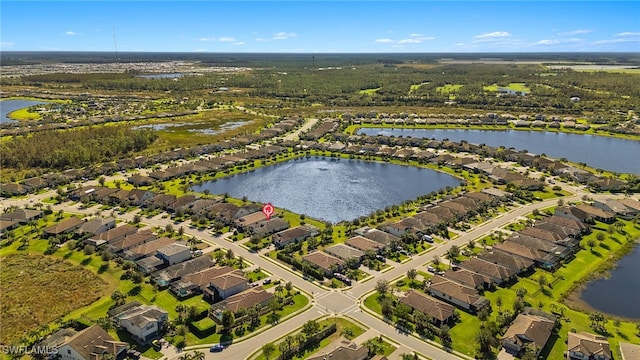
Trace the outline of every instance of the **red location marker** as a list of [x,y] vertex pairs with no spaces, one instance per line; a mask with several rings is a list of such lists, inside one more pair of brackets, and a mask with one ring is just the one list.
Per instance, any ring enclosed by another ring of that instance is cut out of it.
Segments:
[[263,206],[262,211],[265,215],[267,218],[268,221],[274,213],[275,211],[275,210],[272,204],[268,203]]

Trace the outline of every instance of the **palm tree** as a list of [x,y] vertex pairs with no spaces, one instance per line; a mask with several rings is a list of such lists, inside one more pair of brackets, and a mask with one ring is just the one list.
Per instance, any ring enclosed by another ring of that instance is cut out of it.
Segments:
[[204,360],[205,358],[205,354],[203,352],[199,351],[195,350],[197,351],[194,351],[192,356],[191,359],[194,360]]

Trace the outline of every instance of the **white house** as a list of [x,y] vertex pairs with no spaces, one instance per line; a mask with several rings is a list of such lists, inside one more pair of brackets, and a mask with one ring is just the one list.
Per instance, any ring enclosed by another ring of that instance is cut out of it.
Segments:
[[167,245],[166,245],[157,250],[157,256],[160,258],[169,266],[188,260],[192,257],[190,248],[184,244],[176,243],[172,243]]
[[114,316],[115,319],[120,327],[127,330],[133,337],[136,341],[145,342],[151,339],[160,333],[163,329],[168,319],[168,313],[157,306],[139,305]]
[[121,358],[121,356],[127,349],[128,344],[114,339],[98,325],[94,325],[70,336],[63,336],[62,342],[58,344],[51,344],[57,348],[57,356],[62,360],[92,360],[101,359],[107,355],[111,355],[115,358]]

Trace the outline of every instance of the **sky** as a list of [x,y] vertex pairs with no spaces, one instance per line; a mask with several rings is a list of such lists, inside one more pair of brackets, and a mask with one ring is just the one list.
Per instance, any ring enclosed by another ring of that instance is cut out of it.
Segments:
[[255,52],[288,53],[507,52],[590,52],[595,51],[640,52],[640,1],[477,1],[194,1],[28,1],[1,0],[0,5],[0,51],[105,51],[182,52]]

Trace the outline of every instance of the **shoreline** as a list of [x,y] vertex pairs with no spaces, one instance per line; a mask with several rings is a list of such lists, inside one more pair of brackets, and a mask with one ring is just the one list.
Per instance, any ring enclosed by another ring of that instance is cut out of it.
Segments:
[[640,247],[640,238],[627,243],[615,254],[614,263],[604,263],[595,270],[597,271],[582,279],[571,288],[559,302],[576,311],[588,313],[596,312],[600,312],[607,317],[624,321],[628,321],[635,322],[640,320],[640,316],[636,317],[630,317],[617,314],[613,314],[594,307],[582,298],[582,294],[590,284],[594,281],[602,279],[608,279],[610,276],[610,272],[616,269],[620,260],[631,253],[636,247]]

